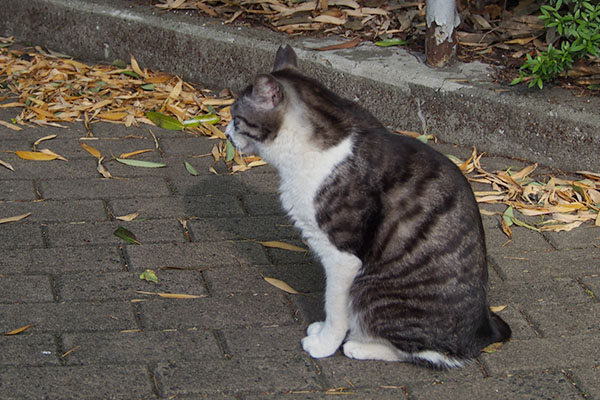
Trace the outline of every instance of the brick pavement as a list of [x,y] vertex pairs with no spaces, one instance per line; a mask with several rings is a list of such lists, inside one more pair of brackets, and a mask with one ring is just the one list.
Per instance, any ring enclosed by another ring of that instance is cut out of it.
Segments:
[[[568,233],[546,234],[515,228],[513,241],[506,245],[497,217],[484,216],[490,260],[490,300],[493,305],[508,305],[501,314],[513,328],[514,338],[496,353],[486,354],[463,370],[440,372],[397,363],[351,361],[341,355],[314,361],[301,350],[299,342],[308,323],[321,317],[322,275],[319,265],[308,255],[263,247],[254,240],[284,240],[302,246],[298,234],[281,212],[276,197],[277,177],[268,166],[237,175],[214,176],[207,171],[212,159],[191,157],[210,152],[212,141],[154,128],[161,149],[137,158],[166,162],[166,169],[143,169],[105,162],[111,174],[124,179],[103,180],[97,175],[95,159],[81,149],[78,138],[86,135],[81,125],[68,125],[67,129],[33,128],[17,133],[0,126],[0,150],[27,150],[35,139],[54,133],[59,137],[42,145],[68,157],[69,161],[36,162],[19,160],[14,154],[2,152],[0,158],[13,164],[15,173],[0,167],[0,218],[32,211],[30,218],[0,227],[0,333],[31,324],[31,328],[17,336],[0,336],[0,399],[70,398],[103,399],[289,398],[312,399],[328,397],[327,391],[339,390],[365,399],[600,399],[600,276],[600,228],[583,227]],[[87,142],[108,155],[155,146],[147,127],[127,129],[119,125],[99,124],[92,126],[99,140]],[[279,278],[307,295],[289,295],[265,283],[263,276]],[[111,233],[120,225],[134,232],[143,245],[126,244]],[[167,299],[135,291],[196,294],[195,299]],[[159,284],[141,281],[138,274],[146,268],[157,271]],[[482,164],[505,167],[519,164],[508,159],[486,158]],[[185,158],[202,173],[196,177],[189,175],[182,164]],[[132,222],[117,221],[114,217],[139,211],[140,216]],[[463,157],[465,150],[442,148]],[[8,120],[11,115],[4,109],[0,119]],[[179,219],[187,221],[185,230]]]

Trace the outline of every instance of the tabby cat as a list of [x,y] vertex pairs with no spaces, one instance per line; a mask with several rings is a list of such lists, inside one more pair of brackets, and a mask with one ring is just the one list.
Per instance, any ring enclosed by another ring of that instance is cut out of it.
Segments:
[[500,317],[489,311],[486,298],[487,276],[486,252],[481,218],[471,188],[459,169],[443,155],[414,139],[389,133],[384,126],[362,107],[338,96],[315,80],[300,74],[297,65],[297,56],[290,46],[278,48],[272,73],[258,75],[231,107],[232,119],[226,130],[227,136],[244,154],[256,153],[277,168],[280,176],[281,202],[324,267],[326,278],[325,304],[326,320],[309,325],[301,347],[315,358],[332,356],[343,343],[343,353],[350,358],[410,362],[440,369],[459,367],[478,355],[484,346],[510,339],[511,329]]

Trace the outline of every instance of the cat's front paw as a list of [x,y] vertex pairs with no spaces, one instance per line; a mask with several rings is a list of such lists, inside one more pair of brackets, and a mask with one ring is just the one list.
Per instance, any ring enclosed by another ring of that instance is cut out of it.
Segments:
[[321,331],[324,325],[324,321],[318,321],[320,322],[315,322],[309,325],[306,331],[307,335],[309,336],[318,335]]
[[329,337],[325,337],[322,335],[316,334],[318,335],[313,335],[307,336],[301,340],[303,349],[310,354],[311,357],[316,358],[321,358],[328,357],[334,354],[337,350],[341,344],[341,340],[335,340]]

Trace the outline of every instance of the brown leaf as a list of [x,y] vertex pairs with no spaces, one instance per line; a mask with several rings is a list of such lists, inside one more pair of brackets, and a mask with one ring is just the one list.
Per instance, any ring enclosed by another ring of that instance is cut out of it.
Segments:
[[6,223],[15,222],[19,221],[31,215],[31,211],[27,213],[11,217],[1,218],[0,219],[0,224]]
[[300,247],[287,243],[278,241],[258,241],[258,243],[265,247],[276,248],[290,251],[299,252],[306,252],[308,251],[304,248]]
[[278,279],[267,277],[263,277],[265,281],[281,290],[282,290],[290,294],[302,294],[291,287],[286,283]]
[[48,149],[42,149],[38,152],[52,156],[55,156],[55,158],[64,161],[68,161],[66,158]]
[[1,165],[6,168],[14,172],[15,171],[13,167],[10,163],[6,162],[7,161],[0,160],[0,165]]
[[15,124],[9,123],[5,121],[0,120],[0,125],[1,125],[10,129],[17,131],[21,131],[23,129]]
[[118,220],[127,221],[131,221],[138,217],[140,213],[136,212],[134,213],[129,214],[122,216],[116,216],[115,218]]
[[11,335],[15,335],[19,334],[32,327],[33,325],[29,324],[31,325],[27,325],[20,328],[15,329],[5,333],[4,335],[10,336]]
[[95,148],[84,143],[80,143],[81,147],[86,151],[95,157],[99,159],[101,158],[101,153],[96,149]]
[[54,160],[58,158],[58,156],[57,155],[47,154],[41,152],[19,151],[15,151],[15,154],[22,159],[28,160],[45,161]]
[[142,149],[144,150],[140,150],[127,153],[123,153],[118,157],[121,158],[128,158],[137,155],[145,153],[154,151],[154,149]]
[[112,178],[112,176],[108,170],[104,167],[102,163],[104,159],[104,157],[101,157],[98,159],[97,170],[103,177],[108,179]]

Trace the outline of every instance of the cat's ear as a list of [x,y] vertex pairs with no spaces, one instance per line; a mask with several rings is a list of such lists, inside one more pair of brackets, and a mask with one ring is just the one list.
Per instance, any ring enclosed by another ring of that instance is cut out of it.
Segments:
[[274,72],[290,68],[297,68],[297,58],[296,54],[291,46],[288,45],[284,46],[280,46],[276,53],[273,71]]
[[281,101],[283,97],[280,86],[276,79],[272,76],[267,74],[261,74],[256,77],[253,86],[252,93],[252,97],[259,106],[266,109],[271,109],[277,106]]

